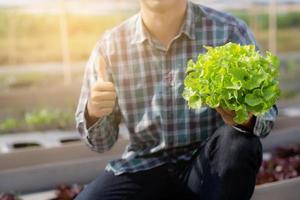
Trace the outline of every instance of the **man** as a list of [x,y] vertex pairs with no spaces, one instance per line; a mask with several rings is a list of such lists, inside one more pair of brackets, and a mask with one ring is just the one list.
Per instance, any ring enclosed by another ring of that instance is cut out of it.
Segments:
[[255,185],[255,177],[261,163],[262,150],[259,138],[265,136],[270,132],[277,114],[276,106],[263,116],[254,116],[249,112],[249,120],[243,124],[235,124],[233,120],[234,112],[219,108],[215,110],[208,107],[193,110],[188,107],[182,96],[186,62],[190,59],[196,60],[199,53],[204,53],[203,45],[216,46],[231,42],[243,44],[257,44],[245,23],[230,15],[184,0],[140,0],[140,12],[123,23],[104,34],[92,53],[85,72],[84,81],[76,116],[78,130],[92,150],[102,152],[109,150],[118,138],[118,125],[122,120],[130,132],[130,142],[122,158],[109,162],[104,173],[87,186],[87,188],[75,199],[80,200],[104,200],[135,199],[139,200],[154,199],[201,199],[206,200],[215,199],[242,200],[250,199]]

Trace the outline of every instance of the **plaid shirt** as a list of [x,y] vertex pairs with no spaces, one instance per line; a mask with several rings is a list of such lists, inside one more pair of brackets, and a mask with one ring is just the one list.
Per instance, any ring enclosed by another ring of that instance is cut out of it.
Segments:
[[[167,48],[163,47],[158,40],[152,37],[143,25],[140,13],[133,16],[120,25],[105,33],[93,51],[86,67],[79,103],[76,114],[77,128],[89,147],[94,151],[103,152],[110,149],[118,138],[118,125],[122,120],[129,131],[129,144],[122,157],[109,163],[105,169],[111,170],[117,175],[126,172],[133,172],[149,169],[170,162],[176,163],[181,160],[190,160],[200,142],[212,135],[217,128],[224,124],[222,118],[215,110],[208,107],[203,107],[199,109],[189,109],[182,96],[186,62],[190,59],[196,60],[199,53],[206,52],[202,45],[216,46],[231,42],[243,44],[256,44],[254,37],[244,22],[232,16],[188,1],[186,17],[178,35],[173,39],[171,45]],[[115,85],[118,98],[113,112],[109,115],[100,119],[91,127],[87,129],[84,115],[91,86],[97,81],[97,71],[99,67],[99,55],[103,56],[107,64],[107,74],[109,78]],[[277,114],[277,108],[275,106],[263,116],[257,117],[254,128],[254,135],[265,136],[270,132]]]

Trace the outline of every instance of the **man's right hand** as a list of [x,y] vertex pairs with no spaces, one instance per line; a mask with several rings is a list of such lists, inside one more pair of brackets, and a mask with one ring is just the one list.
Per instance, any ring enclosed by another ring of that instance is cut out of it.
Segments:
[[98,77],[97,81],[91,88],[90,96],[88,101],[87,108],[87,114],[88,114],[87,118],[88,126],[90,126],[95,123],[98,119],[106,116],[112,113],[115,103],[116,97],[116,93],[114,84],[112,82],[108,82],[106,76],[106,63],[103,57],[100,57],[99,69],[98,73]]

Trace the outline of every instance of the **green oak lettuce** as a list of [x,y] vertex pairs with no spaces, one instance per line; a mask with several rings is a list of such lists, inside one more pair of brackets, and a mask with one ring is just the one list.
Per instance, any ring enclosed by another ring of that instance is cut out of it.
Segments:
[[185,87],[182,95],[188,103],[189,107],[195,109],[205,105],[215,108],[220,106],[226,109],[235,111],[236,115],[234,121],[240,124],[244,122],[248,119],[248,112],[252,112],[255,116],[261,116],[273,106],[279,97],[280,93],[279,84],[276,79],[278,75],[279,67],[279,59],[268,51],[264,57],[260,52],[256,51],[254,45],[246,45],[242,46],[234,43],[228,43],[222,46],[214,47],[204,46],[208,51],[204,54],[200,54],[195,64],[192,59],[187,63],[186,72],[186,76],[184,82]]

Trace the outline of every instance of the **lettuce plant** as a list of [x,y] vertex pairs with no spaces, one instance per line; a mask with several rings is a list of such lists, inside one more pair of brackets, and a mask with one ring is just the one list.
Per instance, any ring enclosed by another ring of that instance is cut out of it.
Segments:
[[244,122],[248,119],[248,112],[252,112],[256,116],[261,116],[273,106],[279,97],[280,94],[279,83],[277,79],[279,68],[279,59],[267,51],[265,56],[255,50],[255,45],[241,45],[233,43],[228,43],[222,46],[214,47],[205,46],[208,52],[199,55],[197,61],[190,60],[187,64],[186,71],[186,76],[184,82],[183,98],[187,101],[190,108],[195,109],[207,104],[210,108],[222,107],[226,109],[235,111],[236,115],[234,121],[240,124]]

